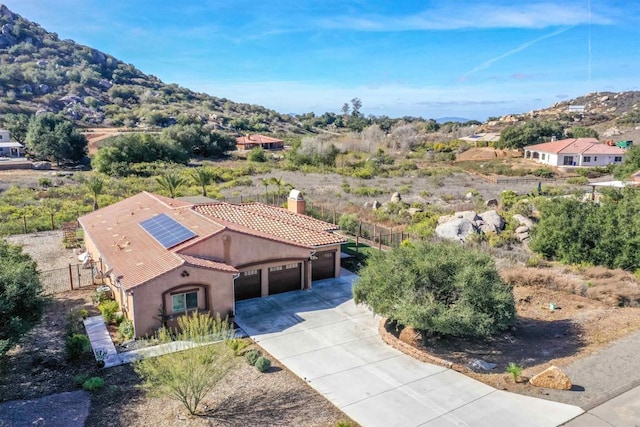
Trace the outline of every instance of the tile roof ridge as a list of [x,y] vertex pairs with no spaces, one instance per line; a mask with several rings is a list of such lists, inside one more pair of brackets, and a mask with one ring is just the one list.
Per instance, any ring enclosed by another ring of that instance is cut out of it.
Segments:
[[193,204],[185,201],[179,201],[184,204],[179,205],[175,205],[175,206],[168,202],[168,200],[175,200],[164,196],[146,191],[143,191],[142,193],[161,204],[170,209],[176,209],[193,206]]

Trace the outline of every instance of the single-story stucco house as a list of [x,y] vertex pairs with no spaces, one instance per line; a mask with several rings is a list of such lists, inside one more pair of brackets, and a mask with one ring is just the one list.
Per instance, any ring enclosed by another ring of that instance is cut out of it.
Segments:
[[250,150],[259,147],[266,150],[282,150],[284,147],[284,141],[279,139],[266,136],[258,134],[248,134],[236,138],[236,146],[237,150]]
[[10,131],[4,129],[0,129],[0,157],[6,157],[15,158],[23,156],[24,146],[20,143],[15,141],[11,141]]
[[601,143],[596,138],[578,138],[576,139],[566,139],[528,146],[524,147],[524,159],[535,159],[537,162],[553,166],[582,166],[586,167],[605,166],[611,164],[621,164],[626,154],[625,150],[615,146],[611,146]]
[[86,250],[100,270],[125,316],[133,321],[136,338],[151,334],[165,322],[173,327],[178,316],[196,309],[226,316],[234,316],[236,301],[290,291],[310,288],[313,280],[338,277],[340,273],[340,245],[346,240],[332,232],[337,226],[305,216],[305,200],[296,189],[289,194],[288,210],[257,203],[231,204],[222,202],[194,203],[144,192],[81,217],[79,222],[84,231]]

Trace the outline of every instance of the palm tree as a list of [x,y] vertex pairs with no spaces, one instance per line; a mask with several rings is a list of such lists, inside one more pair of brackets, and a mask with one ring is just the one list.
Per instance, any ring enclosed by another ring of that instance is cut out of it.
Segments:
[[98,175],[92,175],[85,181],[85,185],[87,189],[93,197],[93,209],[94,211],[99,209],[98,202],[98,195],[102,194],[105,182],[103,178]]
[[268,187],[271,182],[271,180],[263,177],[262,182],[265,187],[265,199],[268,204]]
[[179,172],[173,171],[168,171],[159,176],[156,176],[156,182],[167,192],[171,198],[175,198],[177,192],[179,188],[183,186],[186,182],[184,178],[180,176]]
[[207,197],[207,192],[206,187],[218,178],[217,174],[211,169],[205,166],[203,166],[198,168],[190,170],[189,174],[191,179],[194,183],[202,188],[202,196]]

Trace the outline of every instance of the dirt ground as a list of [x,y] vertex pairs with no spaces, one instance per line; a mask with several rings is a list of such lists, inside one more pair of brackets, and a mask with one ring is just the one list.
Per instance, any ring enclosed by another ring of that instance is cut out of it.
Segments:
[[[524,367],[523,376],[529,378],[552,365],[563,367],[596,352],[611,343],[640,329],[640,310],[636,302],[629,306],[620,307],[617,298],[608,293],[596,291],[599,286],[606,287],[613,281],[597,283],[588,296],[575,293],[574,283],[590,283],[589,270],[580,275],[558,267],[551,270],[547,269],[529,269],[531,274],[557,277],[557,283],[535,284],[528,283],[514,286],[514,294],[517,307],[518,319],[514,328],[489,339],[481,340],[471,340],[451,338],[430,340],[423,347],[420,335],[410,328],[403,329],[397,335],[405,342],[455,364],[455,369],[496,388],[539,397],[544,391],[525,382],[514,383],[512,376],[504,372],[510,361]],[[473,370],[469,363],[478,359],[498,365],[491,371]],[[629,274],[619,273],[609,276],[620,281],[620,286],[630,286]],[[636,292],[640,285],[633,280],[633,286]],[[551,303],[556,307],[552,311]],[[601,272],[605,269],[595,268]]]
[[[87,309],[90,315],[100,314],[91,302],[92,288],[56,294],[39,324],[23,338],[20,344],[9,351],[5,360],[0,366],[0,402],[38,398],[53,394],[78,390],[73,378],[80,373],[103,377],[105,384],[104,390],[91,395],[91,408],[85,426],[174,426],[244,426],[249,425],[272,426],[331,426],[348,417],[322,396],[272,358],[273,366],[269,372],[262,374],[239,358],[238,368],[224,379],[203,402],[203,416],[188,417],[181,404],[167,398],[150,398],[138,386],[141,380],[130,365],[98,370],[91,355],[76,363],[67,362],[64,351],[65,317],[72,309]],[[10,240],[24,245],[25,250],[40,261],[41,268],[47,263],[68,263],[68,251],[60,248],[61,237],[59,233],[15,236]],[[10,420],[11,414],[3,414],[0,407],[0,420]]]

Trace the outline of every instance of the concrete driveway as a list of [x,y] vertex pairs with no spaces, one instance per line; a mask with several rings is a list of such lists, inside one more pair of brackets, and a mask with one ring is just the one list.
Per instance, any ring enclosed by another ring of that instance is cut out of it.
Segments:
[[465,426],[557,426],[581,414],[583,410],[578,407],[500,391],[449,369],[418,361],[386,345],[378,335],[379,319],[363,306],[356,306],[352,298],[351,285],[356,276],[344,270],[341,278],[314,282],[312,290],[292,292],[238,302],[236,306],[236,323],[268,352],[362,426]]

